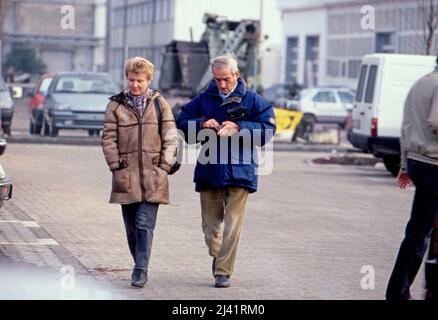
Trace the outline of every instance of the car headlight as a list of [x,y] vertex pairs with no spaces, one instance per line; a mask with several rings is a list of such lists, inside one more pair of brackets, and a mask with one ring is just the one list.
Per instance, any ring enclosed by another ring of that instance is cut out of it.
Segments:
[[9,200],[12,196],[12,190],[13,188],[11,183],[6,183],[4,184],[0,184],[0,200]]
[[55,110],[62,111],[69,111],[70,109],[70,105],[68,104],[55,104],[54,107]]

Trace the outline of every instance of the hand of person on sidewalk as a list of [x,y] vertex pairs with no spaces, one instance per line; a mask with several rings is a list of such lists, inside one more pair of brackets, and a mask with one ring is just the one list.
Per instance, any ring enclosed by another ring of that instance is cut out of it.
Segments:
[[215,130],[219,130],[220,125],[219,124],[215,119],[210,119],[202,123],[202,127],[205,128],[210,128]]
[[397,177],[397,180],[398,184],[401,189],[405,189],[407,187],[412,185],[412,182],[409,176],[406,172],[399,171],[399,173]]
[[239,132],[240,128],[241,127],[237,124],[231,121],[224,121],[221,128],[218,132],[218,135],[221,136],[231,136]]

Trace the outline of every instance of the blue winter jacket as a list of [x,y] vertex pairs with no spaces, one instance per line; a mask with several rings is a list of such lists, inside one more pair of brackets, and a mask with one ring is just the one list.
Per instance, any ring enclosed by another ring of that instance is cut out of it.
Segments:
[[[255,93],[246,89],[243,79],[238,79],[237,87],[224,101],[220,95],[216,84],[213,80],[208,88],[183,107],[177,121],[178,129],[183,131],[186,142],[190,144],[201,142],[202,146],[197,162],[194,175],[194,180],[197,192],[210,188],[221,188],[227,186],[238,186],[247,188],[251,192],[255,192],[257,188],[256,161],[257,153],[255,148],[263,146],[273,135],[276,129],[274,112],[272,106]],[[232,137],[218,137],[214,129],[202,129],[202,123],[213,118],[220,124],[227,119],[227,110],[243,105],[245,109],[243,118],[234,121],[240,126],[239,134]],[[190,133],[188,127],[192,128]]]

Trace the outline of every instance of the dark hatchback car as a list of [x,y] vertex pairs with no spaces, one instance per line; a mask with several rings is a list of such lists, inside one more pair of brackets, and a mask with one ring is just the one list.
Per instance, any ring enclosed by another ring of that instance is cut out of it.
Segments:
[[43,105],[42,131],[44,135],[57,136],[60,129],[81,129],[88,130],[90,135],[98,135],[104,124],[104,116],[109,97],[117,93],[116,87],[110,77],[107,73],[89,72],[63,72],[55,75],[49,86]]

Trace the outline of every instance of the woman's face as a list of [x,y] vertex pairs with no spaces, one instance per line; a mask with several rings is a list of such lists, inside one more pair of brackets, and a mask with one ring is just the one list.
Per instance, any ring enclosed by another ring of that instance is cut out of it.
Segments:
[[132,95],[136,96],[144,94],[148,88],[151,81],[151,80],[147,79],[146,73],[140,73],[128,72],[127,81],[128,79],[128,88]]

